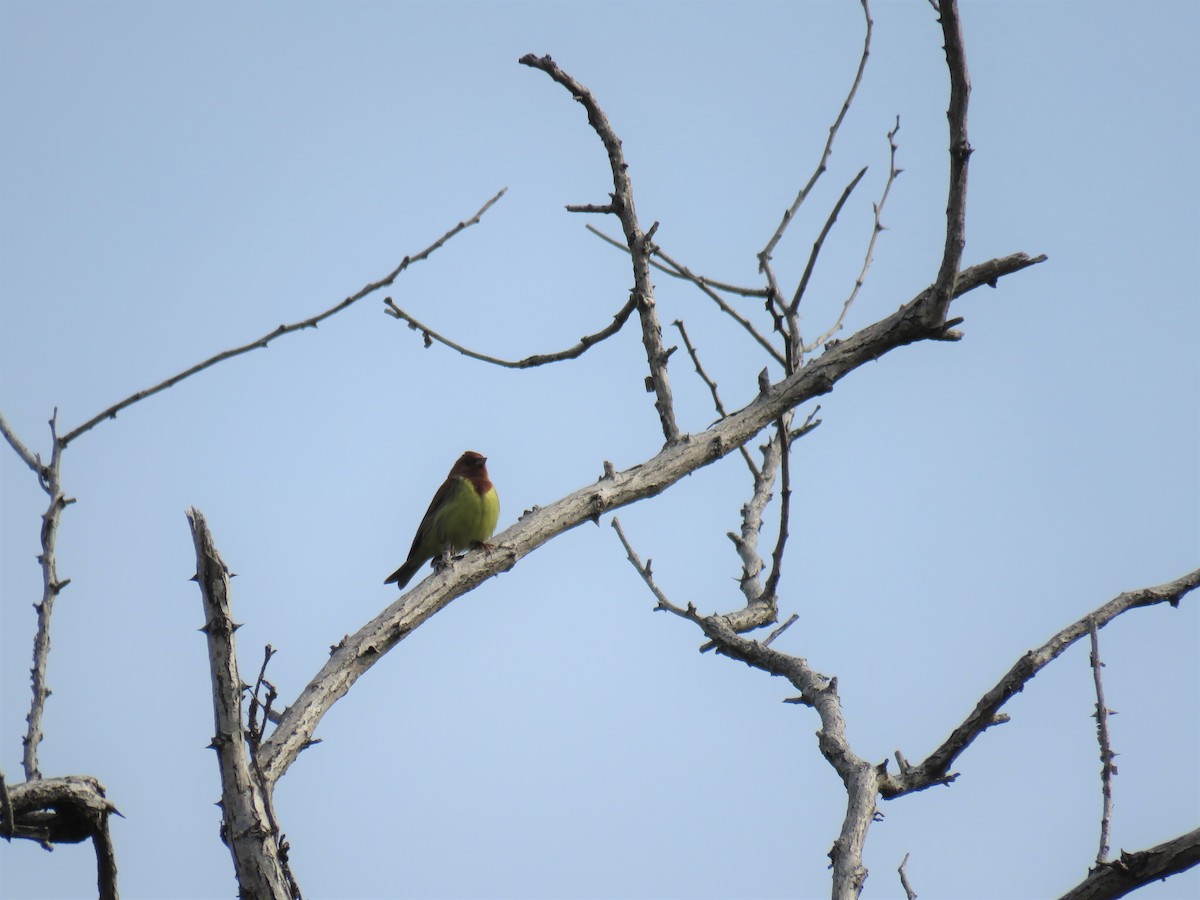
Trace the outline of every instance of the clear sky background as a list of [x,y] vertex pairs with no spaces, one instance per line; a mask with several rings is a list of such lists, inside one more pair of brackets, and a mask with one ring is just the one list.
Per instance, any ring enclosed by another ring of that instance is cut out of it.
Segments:
[[[72,3],[0,2],[0,409],[28,446],[46,453],[51,410],[65,429],[210,355],[327,308],[420,250],[506,185],[509,192],[481,223],[402,276],[389,294],[409,312],[469,347],[510,358],[563,348],[611,321],[633,283],[626,258],[583,230],[616,222],[565,213],[564,203],[604,202],[612,185],[603,149],[568,93],[516,59],[546,52],[595,92],[624,142],[643,223],[673,257],[714,278],[758,285],[755,258],[814,165],[859,59],[863,24],[858,3]],[[795,447],[795,502],[780,612],[802,617],[777,645],[839,680],[851,741],[864,758],[922,757],[938,744],[1021,654],[1118,593],[1180,577],[1200,560],[1200,180],[1200,6],[1180,3],[967,2],[963,14],[973,88],[967,264],[1022,250],[1050,260],[956,302],[966,339],[902,349],[852,374],[821,402],[823,426]],[[125,816],[112,824],[126,898],[232,897],[232,865],[220,839],[209,681],[186,506],[201,507],[232,570],[242,676],[254,673],[267,641],[279,649],[269,674],[290,701],[340,640],[395,598],[382,579],[400,563],[431,494],[463,449],[485,452],[502,500],[501,529],[524,510],[651,457],[662,444],[635,324],[575,362],[524,372],[496,369],[422,342],[371,297],[323,325],[212,369],[101,424],[66,451],[58,571],[72,582],[56,603],[41,770],[96,775]],[[432,619],[366,675],[328,716],[275,795],[307,897],[827,897],[828,853],[844,811],[843,787],[816,750],[817,717],[778,680],[705,653],[695,627],[658,613],[605,519],[557,539]],[[868,838],[866,897],[897,897],[900,859],[922,899],[1051,897],[1082,879],[1096,851],[1101,797],[1086,646],[1075,646],[1007,706],[1013,722],[988,732],[959,760],[955,785],[885,804]],[[869,279],[846,323],[854,330],[889,313],[932,281],[941,255],[945,199],[947,78],[935,16],[925,1],[877,2],[871,63],[826,175],[775,257],[784,285],[794,285],[831,204],[861,165],[871,167],[827,245],[803,311],[810,337],[830,323],[857,274],[887,168],[887,131],[900,115],[900,167]],[[1200,823],[1200,610],[1192,596],[1181,607],[1135,611],[1101,633],[1118,764],[1113,848],[1143,849]],[[672,599],[710,611],[739,607],[738,560],[727,538],[750,486],[736,454],[619,516]],[[31,472],[1,446],[0,769],[19,780],[43,497]],[[662,321],[684,319],[730,409],[752,400],[765,356],[694,288],[658,277]],[[11,898],[82,897],[95,891],[93,850],[17,843],[0,849],[0,891]],[[699,432],[715,418],[707,393],[680,351],[670,367],[683,428]],[[1200,895],[1197,872],[1145,889],[1147,899]]]

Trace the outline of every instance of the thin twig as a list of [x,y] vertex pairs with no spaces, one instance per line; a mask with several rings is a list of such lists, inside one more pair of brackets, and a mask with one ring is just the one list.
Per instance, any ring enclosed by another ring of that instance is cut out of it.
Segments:
[[784,551],[789,535],[791,489],[790,472],[790,455],[792,439],[790,432],[791,416],[777,420],[777,436],[781,446],[780,467],[780,502],[779,527],[775,547],[772,554],[772,565],[764,590],[765,597],[773,604],[777,604],[777,593],[782,571]]
[[770,633],[762,642],[763,647],[769,646],[772,643],[799,619],[799,614],[793,613],[789,618]]
[[[686,351],[692,360],[696,372],[709,389],[716,409],[721,419],[728,415],[728,414],[720,398],[716,384],[704,369],[686,331],[684,324],[681,320],[675,320],[673,323],[680,332]],[[742,445],[739,449],[752,474],[757,477],[759,473],[758,468],[746,447]]]
[[912,887],[907,877],[906,868],[909,857],[907,852],[897,870],[900,878],[901,884],[906,894],[907,900],[915,900],[918,896]]
[[852,85],[835,120],[829,130],[827,139],[819,161],[809,180],[800,190],[792,204],[785,212],[777,229],[758,256],[761,271],[765,273],[770,269],[771,256],[799,208],[808,196],[819,178],[826,170],[837,133],[847,114],[861,82],[870,52],[873,24],[867,0],[861,0],[865,21],[865,29],[863,49]]
[[[656,261],[652,258],[649,265],[677,279],[690,281],[700,286],[746,297],[764,298],[769,295],[766,289],[740,286],[703,276],[693,274],[689,269],[672,261],[667,265]],[[628,253],[628,248],[590,223],[585,225],[586,229],[602,240],[618,249]],[[653,251],[653,256],[668,260],[667,256],[657,245]]]
[[612,525],[626,551],[629,561],[642,578],[657,600],[656,610],[667,611],[684,618],[695,619],[697,614],[694,606],[690,602],[686,609],[671,602],[655,582],[652,575],[651,566],[652,561],[648,559],[644,565],[628,540],[620,524],[618,517],[614,516],[612,520]]
[[935,282],[922,316],[925,325],[933,332],[944,327],[950,302],[955,295],[955,283],[959,273],[965,241],[968,164],[972,149],[968,139],[967,122],[970,88],[961,24],[957,2],[946,2],[939,5],[939,20],[942,26],[945,53],[951,81],[950,103],[948,108],[950,171],[946,217],[946,233],[942,259]]
[[61,487],[61,455],[66,443],[57,436],[57,408],[49,421],[51,441],[51,463],[37,468],[41,487],[50,499],[43,517],[40,533],[41,551],[37,558],[42,571],[43,589],[42,598],[35,606],[37,621],[32,653],[33,665],[31,669],[31,704],[27,719],[27,731],[23,741],[23,766],[27,782],[42,778],[38,763],[38,749],[43,737],[41,725],[46,701],[51,693],[46,684],[46,673],[50,648],[50,628],[54,602],[58,594],[70,583],[70,579],[59,580],[55,553],[58,527],[63,509],[74,501],[63,494]]
[[878,235],[885,229],[881,217],[894,181],[903,170],[896,168],[896,155],[898,148],[895,137],[900,127],[900,119],[897,115],[895,127],[887,133],[890,153],[889,172],[880,199],[874,206],[874,226],[865,253],[862,267],[851,291],[844,302],[841,310],[833,325],[813,341],[802,348],[804,353],[809,353],[821,346],[842,328],[847,315],[865,281],[868,272],[873,261],[873,254]]
[[409,327],[422,333],[427,348],[436,341],[470,358],[505,368],[522,369],[578,358],[590,348],[620,331],[636,307],[636,301],[631,298],[613,318],[613,322],[605,328],[593,334],[583,336],[576,345],[561,351],[545,354],[538,354],[514,361],[506,360],[473,351],[444,336],[425,325],[397,306],[390,296],[383,300],[388,314],[407,323]]
[[282,324],[272,331],[249,343],[219,353],[149,388],[137,392],[103,411],[62,437],[62,445],[66,445],[104,420],[115,418],[119,412],[137,402],[160,392],[202,371],[228,359],[266,346],[276,338],[308,328],[315,328],[324,320],[340,312],[370,294],[393,283],[398,276],[412,264],[424,260],[458,233],[479,222],[481,218],[507,191],[505,187],[485,203],[470,219],[460,222],[423,250],[412,256],[406,256],[397,267],[382,279],[368,284],[336,305],[310,318],[290,324]]
[[1009,699],[1023,690],[1040,671],[1078,640],[1089,633],[1092,627],[1103,628],[1119,616],[1132,609],[1165,603],[1178,608],[1182,598],[1200,586],[1200,569],[1196,569],[1169,583],[1123,593],[1050,637],[1042,646],[1024,653],[996,685],[981,697],[974,709],[946,740],[921,763],[896,776],[890,776],[880,785],[884,796],[889,799],[953,780],[956,776],[949,773],[949,768],[961,753],[985,730],[1009,719],[999,711]]
[[751,322],[726,303],[712,288],[701,282],[699,278],[692,275],[686,267],[678,263],[658,248],[655,253],[676,269],[675,274],[692,281],[703,292],[725,313],[733,319],[777,362],[782,366],[787,365],[784,356],[772,345],[770,341],[759,332]]
[[0,412],[0,432],[22,461],[43,480],[45,476],[44,469],[37,455],[33,453],[22,443],[5,418]]
[[1108,718],[1112,711],[1107,708],[1104,693],[1101,670],[1105,664],[1100,660],[1098,631],[1094,620],[1089,620],[1091,651],[1089,659],[1092,670],[1096,699],[1094,718],[1096,719],[1097,737],[1100,749],[1102,788],[1102,816],[1100,826],[1099,847],[1096,859],[1097,865],[1105,864],[1108,858],[1113,802],[1113,777],[1117,774],[1108,725]]
[[542,71],[567,90],[587,111],[589,123],[600,139],[608,155],[613,182],[612,210],[620,220],[630,254],[634,278],[633,296],[636,300],[649,371],[649,383],[656,396],[655,404],[666,443],[673,444],[680,438],[680,432],[676,420],[667,367],[670,352],[663,346],[661,328],[657,313],[649,262],[653,249],[652,239],[657,223],[646,232],[642,231],[638,222],[631,179],[620,141],[607,117],[590,91],[558,66],[550,56],[537,57],[533,54],[524,54],[519,63]]
[[[270,644],[265,644],[264,657],[251,695],[248,715],[247,740],[250,747],[252,757],[256,755],[267,725],[271,717],[271,707],[277,696],[276,687],[264,677],[267,666],[276,651]],[[265,701],[259,701],[259,695],[265,685],[266,691]],[[260,725],[257,720],[260,707],[264,716]]]

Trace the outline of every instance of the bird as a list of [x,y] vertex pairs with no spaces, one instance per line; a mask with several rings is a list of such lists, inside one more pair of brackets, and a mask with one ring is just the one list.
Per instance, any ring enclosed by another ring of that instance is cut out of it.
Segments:
[[466,451],[458,458],[445,481],[436,492],[418,528],[406,561],[385,580],[384,584],[395,583],[402,589],[426,561],[437,557],[448,547],[454,552],[476,545],[483,545],[493,534],[499,515],[499,500],[497,492],[489,477],[484,456],[474,451]]

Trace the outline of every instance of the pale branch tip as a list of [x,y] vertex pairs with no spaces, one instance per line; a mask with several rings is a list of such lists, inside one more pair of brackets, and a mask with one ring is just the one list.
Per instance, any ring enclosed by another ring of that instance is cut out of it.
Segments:
[[270,342],[282,336],[316,326],[322,321],[344,310],[371,293],[389,285],[414,262],[423,261],[457,234],[480,221],[482,217],[506,192],[508,188],[503,188],[494,195],[470,218],[457,224],[423,250],[414,255],[406,256],[390,273],[379,280],[368,284],[355,293],[345,298],[333,306],[309,318],[289,324],[282,324],[261,337],[217,354],[149,388],[138,391],[99,413],[60,438],[60,443],[65,446],[106,419],[115,419],[119,412],[221,362],[252,351],[267,347]]

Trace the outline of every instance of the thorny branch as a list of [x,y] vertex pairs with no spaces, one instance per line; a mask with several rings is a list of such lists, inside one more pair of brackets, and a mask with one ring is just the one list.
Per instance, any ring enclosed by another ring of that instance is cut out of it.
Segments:
[[1098,630],[1095,621],[1089,621],[1089,631],[1091,646],[1089,661],[1092,669],[1096,700],[1094,717],[1097,724],[1097,737],[1100,751],[1102,787],[1102,812],[1098,850],[1096,861],[1098,865],[1104,864],[1108,858],[1113,801],[1113,777],[1117,774],[1108,726],[1108,717],[1113,712],[1106,707],[1101,670],[1105,664],[1100,660]]
[[897,116],[895,125],[887,134],[889,145],[889,170],[880,199],[873,205],[874,225],[864,256],[863,264],[854,284],[833,324],[824,332],[810,343],[802,344],[801,353],[809,353],[821,346],[842,328],[847,315],[863,285],[874,258],[874,250],[879,234],[886,228],[882,223],[882,214],[895,180],[903,170],[896,167],[896,156],[898,148],[895,139],[900,127],[899,115]]

